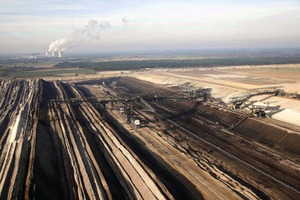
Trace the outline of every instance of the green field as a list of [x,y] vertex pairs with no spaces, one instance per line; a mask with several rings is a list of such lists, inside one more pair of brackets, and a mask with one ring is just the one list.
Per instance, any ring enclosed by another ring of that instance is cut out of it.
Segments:
[[90,69],[71,69],[69,70],[40,70],[24,71],[20,71],[11,73],[9,76],[17,78],[28,77],[45,76],[50,76],[66,74],[94,74],[95,72],[94,70]]
[[[198,67],[209,67],[232,66],[253,66],[262,65],[285,64],[293,64],[300,63],[300,55],[295,56],[261,57],[239,57],[217,58],[214,57],[210,58],[190,58],[182,56],[173,57],[173,59],[165,58],[167,59],[155,59],[158,57],[151,57],[151,59],[144,58],[140,58],[137,60],[110,60],[109,62],[107,58],[88,57],[86,58],[66,58],[62,60],[49,60],[39,59],[35,60],[27,59],[8,59],[0,60],[0,77],[12,77],[19,78],[51,76],[67,74],[93,74],[98,71],[123,70],[135,70],[153,68],[168,68],[170,69],[175,68]],[[287,68],[279,66],[278,68],[274,68],[274,70],[298,72],[300,71],[300,69],[291,67]]]
[[129,70],[151,68],[171,68],[194,67],[204,67],[227,66],[254,65],[261,65],[284,64],[291,64],[300,63],[300,57],[270,57],[266,58],[264,57],[262,58],[224,58],[214,59],[216,58],[208,59],[197,59],[175,60],[132,60],[110,61],[102,61],[98,62],[82,61],[77,62],[67,61],[58,63],[53,67],[62,68],[81,68],[92,69],[96,71],[115,70]]

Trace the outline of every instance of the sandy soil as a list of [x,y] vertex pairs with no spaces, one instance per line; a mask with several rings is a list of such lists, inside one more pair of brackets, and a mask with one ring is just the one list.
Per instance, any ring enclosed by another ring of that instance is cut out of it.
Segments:
[[[212,95],[216,98],[221,98],[224,102],[228,102],[230,97],[238,95],[249,89],[273,86],[283,86],[285,91],[291,93],[295,92],[300,93],[300,83],[299,79],[300,75],[300,64],[289,64],[285,65],[271,65],[249,66],[234,66],[224,67],[202,68],[172,69],[150,69],[138,71],[115,71],[99,72],[94,75],[83,75],[76,77],[60,77],[59,80],[72,80],[74,81],[87,79],[96,79],[100,77],[109,77],[128,76],[138,78],[138,79],[154,83],[169,86],[176,86],[180,85],[189,88],[196,88],[200,87],[207,88],[213,88]],[[276,105],[281,106],[282,111],[274,115],[273,118],[300,126],[300,122],[299,118],[300,112],[300,102],[295,100],[278,97],[273,97],[267,101],[277,101]],[[50,76],[47,80],[52,80],[56,78]],[[296,69],[296,71],[291,71],[291,69]]]
[[[205,87],[213,88],[212,95],[217,98],[221,98],[223,101],[228,102],[230,97],[241,94],[247,90],[261,87],[282,86],[286,92],[296,92],[300,93],[300,83],[299,79],[300,75],[300,64],[290,65],[251,66],[218,67],[212,68],[203,68],[181,69],[167,70],[169,69],[154,70],[150,70],[139,72],[134,72],[128,75],[139,79],[159,84],[170,86],[175,86],[182,85],[190,87],[190,88]],[[276,101],[276,105],[281,106],[282,111],[273,115],[273,118],[300,126],[300,122],[299,118],[300,114],[300,101],[279,97],[273,97],[267,100],[270,101]],[[296,71],[290,71],[290,69],[296,69]]]

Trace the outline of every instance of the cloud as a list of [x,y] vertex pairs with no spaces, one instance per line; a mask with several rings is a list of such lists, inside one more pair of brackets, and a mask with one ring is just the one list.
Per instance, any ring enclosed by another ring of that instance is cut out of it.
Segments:
[[50,44],[49,47],[48,51],[62,51],[78,46],[82,43],[86,41],[95,41],[100,39],[100,33],[103,29],[107,29],[111,27],[110,23],[106,21],[102,21],[100,22],[97,20],[89,20],[88,24],[82,28],[74,31],[67,37],[57,39]]

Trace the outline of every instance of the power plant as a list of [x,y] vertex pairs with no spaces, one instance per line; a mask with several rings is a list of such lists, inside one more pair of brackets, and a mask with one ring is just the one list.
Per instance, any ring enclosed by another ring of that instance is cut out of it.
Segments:
[[48,57],[59,58],[64,57],[64,51],[46,51],[46,56]]

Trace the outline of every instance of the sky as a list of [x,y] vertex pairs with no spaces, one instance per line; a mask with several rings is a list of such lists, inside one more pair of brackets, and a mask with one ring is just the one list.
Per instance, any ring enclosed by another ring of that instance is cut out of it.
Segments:
[[68,52],[96,52],[166,50],[209,49],[226,48],[300,48],[300,0],[253,0],[249,1],[233,0],[213,0],[209,1],[199,0],[77,0],[0,0],[0,53],[23,53],[44,52],[48,50],[50,45]]

